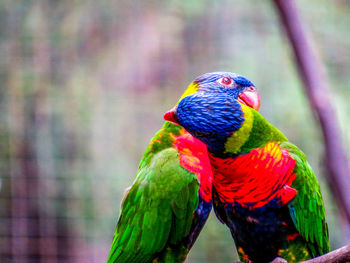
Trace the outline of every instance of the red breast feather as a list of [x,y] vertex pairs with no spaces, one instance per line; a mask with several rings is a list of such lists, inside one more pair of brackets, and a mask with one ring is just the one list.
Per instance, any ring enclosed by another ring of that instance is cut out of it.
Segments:
[[296,176],[293,172],[294,167],[296,162],[291,157],[288,151],[279,147],[278,143],[270,142],[263,148],[254,149],[247,154],[232,158],[221,159],[210,155],[213,172],[213,183],[217,191],[222,202],[228,202],[232,204],[237,202],[244,206],[254,208],[262,207],[268,203],[273,199],[279,201],[281,205],[285,205],[294,198],[297,192],[291,185]]
[[173,143],[175,147],[180,153],[180,165],[192,172],[196,174],[200,184],[199,192],[201,196],[205,201],[210,202],[212,197],[211,191],[212,187],[212,172],[209,158],[206,145],[199,140],[195,138],[187,132],[185,131],[179,136],[174,136],[175,141]]

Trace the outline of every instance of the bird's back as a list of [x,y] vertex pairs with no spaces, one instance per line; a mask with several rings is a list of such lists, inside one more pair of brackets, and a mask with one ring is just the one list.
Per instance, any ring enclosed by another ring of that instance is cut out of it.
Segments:
[[[107,262],[111,263],[136,262],[140,263],[157,262],[183,262],[204,224],[211,209],[211,192],[207,192],[210,187],[211,180],[205,181],[206,176],[211,176],[211,172],[196,167],[206,161],[209,166],[209,161],[206,153],[202,156],[196,156],[192,152],[200,153],[202,149],[206,149],[204,145],[197,145],[188,138],[181,139],[186,134],[183,128],[177,125],[166,123],[160,131],[154,136],[141,161],[136,179],[126,196],[122,204],[121,214],[118,223],[110,254]],[[194,165],[195,171],[189,170],[186,163],[196,160],[198,165]],[[202,183],[202,187],[198,187],[200,178]]]

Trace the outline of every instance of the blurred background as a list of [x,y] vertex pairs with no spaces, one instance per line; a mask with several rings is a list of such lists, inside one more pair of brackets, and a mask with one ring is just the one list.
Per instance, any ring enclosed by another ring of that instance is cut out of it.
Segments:
[[[35,262],[72,262],[97,263],[106,261],[118,216],[124,189],[133,182],[139,162],[150,139],[163,123],[162,114],[175,104],[187,85],[199,74],[214,71],[233,71],[246,76],[257,85],[262,100],[261,113],[305,152],[319,179],[325,200],[332,249],[342,246],[347,242],[339,213],[324,178],[323,145],[320,128],[311,111],[295,68],[291,51],[271,1],[241,0],[231,1],[227,0],[215,1],[193,0],[186,1],[164,0],[137,1],[129,0],[72,1],[18,0],[1,0],[0,6],[0,262],[30,263]],[[334,104],[342,130],[344,144],[349,148],[350,108],[350,15],[350,0],[296,0],[299,10],[314,41],[315,48],[324,61],[331,86],[330,103]],[[229,232],[212,214],[208,222],[188,258],[187,262],[232,262],[236,256]]]

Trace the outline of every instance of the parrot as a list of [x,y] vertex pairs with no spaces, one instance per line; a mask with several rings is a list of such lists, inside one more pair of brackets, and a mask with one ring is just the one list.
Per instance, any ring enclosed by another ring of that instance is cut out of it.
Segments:
[[[178,124],[166,121],[162,128],[155,134],[147,148],[140,162],[135,181],[127,191],[122,201],[120,215],[118,220],[107,263],[114,263],[183,262],[203,227],[212,208],[212,173],[206,145],[194,137]],[[258,110],[259,95],[251,82],[242,76],[228,72],[205,73],[194,80],[185,91],[180,100],[201,90],[201,79],[213,76],[212,90],[218,89],[215,79],[219,76],[223,78],[235,80],[239,88],[234,98],[244,101],[248,105]]]
[[[287,139],[285,135],[265,119],[260,113],[240,99],[236,99],[241,88],[231,76],[223,79],[220,75],[215,77],[211,76],[204,78],[198,83],[201,88],[195,93],[181,99],[178,104],[164,115],[165,120],[181,125],[193,136],[206,144],[212,170],[212,188],[213,208],[218,219],[228,227],[234,240],[240,260],[244,262],[270,262],[276,259],[291,262],[300,262],[329,252],[329,239],[324,206],[320,187],[313,171],[304,153]],[[219,89],[212,89],[213,82],[217,85]],[[249,94],[249,88],[244,95]]]

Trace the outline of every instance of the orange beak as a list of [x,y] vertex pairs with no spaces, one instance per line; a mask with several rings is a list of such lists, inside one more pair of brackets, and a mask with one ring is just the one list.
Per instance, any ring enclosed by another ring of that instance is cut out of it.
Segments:
[[242,103],[258,111],[260,107],[260,97],[258,93],[255,88],[249,88],[244,91],[240,93],[237,100]]
[[178,124],[179,125],[176,113],[177,106],[174,107],[163,115],[163,117],[165,120],[175,124]]

